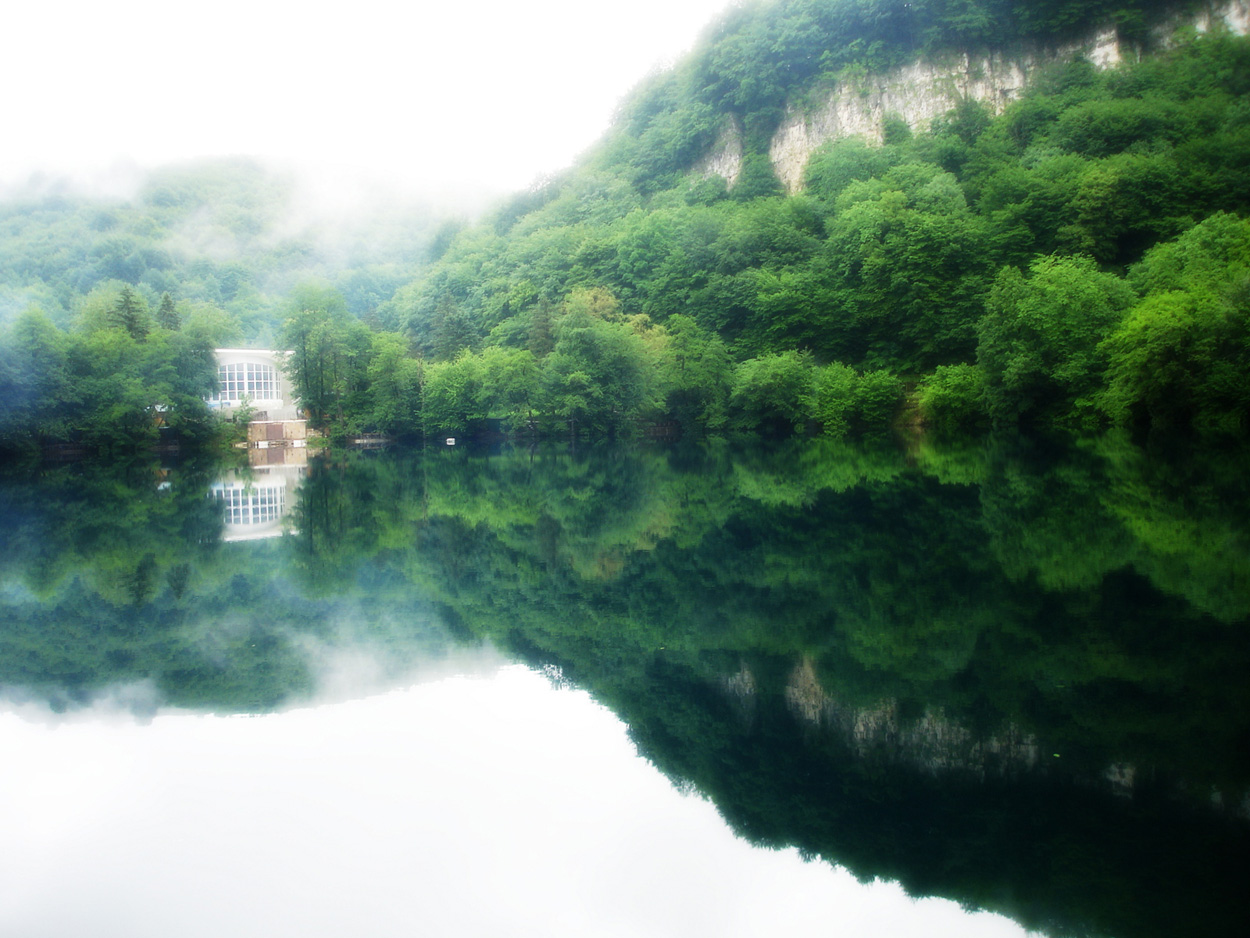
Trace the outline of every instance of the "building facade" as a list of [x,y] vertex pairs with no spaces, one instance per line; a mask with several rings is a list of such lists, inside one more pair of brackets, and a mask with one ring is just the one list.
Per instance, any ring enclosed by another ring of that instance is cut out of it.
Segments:
[[267,350],[245,349],[216,349],[215,353],[218,365],[219,386],[217,394],[209,400],[209,406],[229,416],[246,402],[254,409],[252,420],[282,421],[298,419],[298,404],[293,395],[289,381],[281,366],[285,352]]

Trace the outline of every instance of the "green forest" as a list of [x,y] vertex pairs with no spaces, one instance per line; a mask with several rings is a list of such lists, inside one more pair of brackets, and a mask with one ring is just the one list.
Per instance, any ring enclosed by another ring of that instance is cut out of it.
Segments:
[[173,166],[148,174],[132,195],[111,197],[85,194],[68,184],[37,180],[0,201],[0,452],[23,452],[47,442],[75,442],[106,451],[129,450],[167,436],[203,444],[221,433],[203,402],[217,387],[217,369],[211,350],[220,347],[273,347],[284,321],[298,311],[307,292],[332,292],[345,318],[372,323],[378,306],[426,265],[433,246],[455,228],[427,207],[399,201],[342,218],[304,205],[296,177],[242,159]]
[[[326,250],[282,235],[275,208],[284,190],[257,168],[235,165],[157,174],[133,201],[109,205],[47,193],[0,207],[6,264],[0,289],[0,441],[10,449],[46,440],[116,437],[120,408],[133,436],[152,435],[153,413],[168,427],[208,433],[196,396],[212,376],[202,364],[212,343],[270,343],[291,352],[289,371],[312,424],[335,437],[369,431],[403,437],[498,430],[530,434],[621,435],[663,425],[701,431],[821,432],[835,437],[903,424],[945,432],[1017,427],[1178,431],[1203,436],[1244,435],[1250,423],[1250,191],[1250,41],[1217,27],[1201,34],[1168,18],[1199,9],[1199,4],[1053,1],[1024,7],[990,0],[782,0],[735,7],[710,26],[690,56],[643,81],[621,105],[613,128],[577,165],[503,202],[474,224],[431,217],[394,218]],[[960,51],[1049,49],[1108,25],[1139,54],[1105,70],[1076,54],[1034,70],[1025,93],[1000,111],[968,98],[924,128],[886,114],[880,143],[855,137],[828,142],[809,160],[801,190],[787,195],[768,158],[768,144],[786,111],[894,66]],[[692,168],[726,126],[741,127],[743,165],[733,185]]]

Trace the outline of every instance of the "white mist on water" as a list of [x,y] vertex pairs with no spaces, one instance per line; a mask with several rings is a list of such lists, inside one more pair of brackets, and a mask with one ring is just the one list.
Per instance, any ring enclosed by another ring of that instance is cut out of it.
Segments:
[[996,915],[969,915],[947,900],[910,900],[896,885],[862,884],[823,863],[804,863],[794,850],[762,851],[735,837],[708,801],[680,793],[633,749],[622,722],[583,692],[553,687],[543,676],[514,665],[487,676],[445,678],[368,698],[251,718],[162,713],[143,726],[103,705],[65,720],[31,721],[11,712],[0,715],[0,827],[7,841],[0,857],[0,934],[37,938],[83,933],[98,938],[392,935],[519,936],[770,936],[800,928],[842,935],[1006,936],[1025,932]]

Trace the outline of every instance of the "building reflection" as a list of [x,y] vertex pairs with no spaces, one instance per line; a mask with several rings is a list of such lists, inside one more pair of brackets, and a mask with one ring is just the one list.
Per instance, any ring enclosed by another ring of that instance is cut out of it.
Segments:
[[224,525],[222,540],[228,543],[277,537],[294,532],[289,522],[289,516],[306,469],[305,449],[298,448],[251,449],[250,469],[244,472],[232,472],[210,486],[209,497],[217,501],[222,508]]

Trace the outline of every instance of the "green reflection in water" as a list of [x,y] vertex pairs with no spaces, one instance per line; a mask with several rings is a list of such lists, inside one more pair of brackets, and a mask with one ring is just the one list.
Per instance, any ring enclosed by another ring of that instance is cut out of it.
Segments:
[[265,710],[315,693],[317,649],[364,646],[400,673],[405,665],[485,640],[592,692],[625,719],[640,750],[675,781],[708,794],[739,833],[760,844],[792,844],[867,877],[895,878],[916,894],[942,894],[1055,934],[1238,935],[1246,922],[1247,825],[1250,520],[1242,451],[1152,455],[1112,437],[1062,447],[1014,438],[961,446],[851,446],[816,440],[746,448],[721,442],[664,448],[475,452],[460,448],[315,459],[290,500],[284,537],[224,544],[220,501],[207,497],[214,467],[57,470],[0,488],[5,535],[0,683],[66,703],[120,683],[149,680],[165,702],[227,710]]

